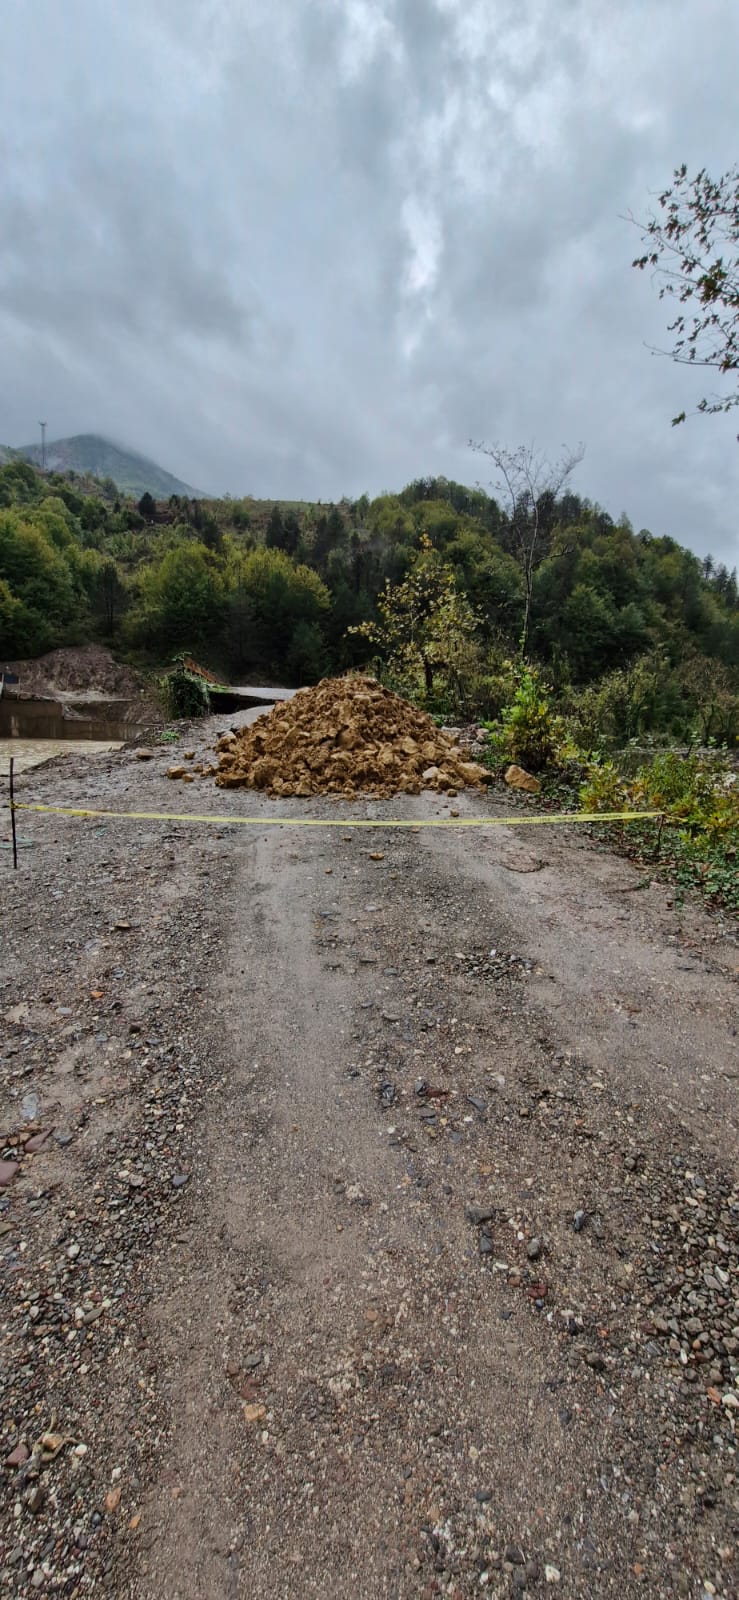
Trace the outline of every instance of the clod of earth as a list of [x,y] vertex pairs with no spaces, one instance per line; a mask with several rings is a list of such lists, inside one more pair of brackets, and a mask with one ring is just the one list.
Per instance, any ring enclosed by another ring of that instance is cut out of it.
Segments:
[[355,677],[323,681],[314,688],[303,690],[236,735],[229,734],[216,741],[219,760],[216,782],[221,787],[253,787],[275,797],[338,794],[351,797],[362,791],[384,798],[400,793],[417,794],[424,788],[448,792],[488,781],[487,770],[468,760],[452,738],[438,729],[430,717],[372,679]]
[[507,769],[504,775],[506,784],[513,788],[535,794],[540,792],[541,786],[540,781],[516,764],[512,764]]

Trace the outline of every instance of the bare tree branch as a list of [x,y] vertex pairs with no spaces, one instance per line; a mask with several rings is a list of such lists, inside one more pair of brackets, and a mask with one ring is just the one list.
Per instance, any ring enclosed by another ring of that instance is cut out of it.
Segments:
[[509,449],[497,444],[471,441],[470,448],[492,459],[497,475],[492,485],[496,495],[507,503],[509,521],[517,556],[524,577],[524,619],[521,638],[521,655],[526,656],[528,645],[534,573],[539,549],[541,526],[541,504],[545,495],[555,500],[562,492],[586,452],[582,443],[573,451],[563,445],[561,457],[553,462],[537,449],[533,443]]

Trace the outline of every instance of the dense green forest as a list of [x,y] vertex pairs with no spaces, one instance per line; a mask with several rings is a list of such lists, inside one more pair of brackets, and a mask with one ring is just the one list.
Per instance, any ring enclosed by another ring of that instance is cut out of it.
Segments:
[[[125,499],[113,483],[40,472],[16,459],[0,468],[0,662],[41,654],[52,647],[99,639],[141,666],[159,667],[185,649],[231,682],[257,678],[299,683],[374,659],[384,596],[403,595],[433,575],[458,602],[418,690],[442,710],[484,718],[499,713],[501,664],[518,650],[524,614],[522,530],[491,496],[443,479],[416,480],[400,492],[331,505],[243,500]],[[528,650],[561,701],[599,725],[610,716],[614,740],[658,732],[682,739],[696,737],[733,743],[739,736],[739,597],[736,573],[693,554],[669,537],[655,537],[570,492],[542,497],[538,505]],[[454,631],[463,605],[464,623]]]

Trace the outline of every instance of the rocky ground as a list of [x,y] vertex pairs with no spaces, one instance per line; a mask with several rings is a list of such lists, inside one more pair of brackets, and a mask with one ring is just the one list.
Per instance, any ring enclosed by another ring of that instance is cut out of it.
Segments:
[[[20,871],[2,850],[3,956],[0,995],[2,1513],[0,1594],[105,1596],[115,1600],[353,1597],[737,1595],[739,1359],[737,929],[644,884],[644,871],[600,851],[581,829],[275,829],[266,818],[305,815],[305,803],[166,781],[173,751],[139,764],[130,749],[89,762],[75,754],[23,776],[21,799],[63,804],[265,818],[250,827],[20,814]],[[516,813],[510,796],[309,803],[313,817],[385,818]]]

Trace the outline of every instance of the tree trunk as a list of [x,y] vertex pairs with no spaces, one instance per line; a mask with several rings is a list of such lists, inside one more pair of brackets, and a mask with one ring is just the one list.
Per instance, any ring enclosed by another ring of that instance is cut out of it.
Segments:
[[525,661],[527,656],[532,592],[532,581],[530,573],[524,572],[525,584],[525,604],[523,624],[520,642],[520,652],[522,660]]

